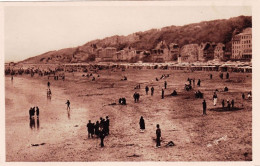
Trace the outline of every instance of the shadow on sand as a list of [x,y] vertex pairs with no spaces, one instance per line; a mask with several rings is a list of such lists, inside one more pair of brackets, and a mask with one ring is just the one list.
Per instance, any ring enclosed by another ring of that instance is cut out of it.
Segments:
[[210,111],[223,112],[229,112],[242,110],[243,108],[234,107],[229,109],[227,107],[223,108],[221,107],[217,107],[219,108],[212,108],[208,110]]

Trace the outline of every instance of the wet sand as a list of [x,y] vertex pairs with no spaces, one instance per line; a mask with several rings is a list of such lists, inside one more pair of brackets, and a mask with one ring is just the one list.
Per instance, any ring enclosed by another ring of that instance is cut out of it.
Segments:
[[[252,103],[248,100],[242,101],[240,92],[247,92],[251,90],[252,80],[251,74],[245,73],[231,73],[229,81],[220,79],[217,72],[212,72],[213,80],[209,80],[209,72],[190,72],[166,70],[134,70],[120,71],[103,70],[99,72],[100,77],[96,77],[96,81],[91,81],[91,78],[82,77],[82,73],[66,73],[66,81],[50,79],[52,94],[51,100],[47,99],[46,94],[48,78],[44,77],[16,76],[12,83],[10,77],[6,77],[5,83],[6,97],[6,161],[239,161],[252,159]],[[194,99],[194,90],[187,92],[183,89],[188,77],[202,80],[201,87],[195,86],[195,90],[203,91],[209,109],[221,108],[221,99],[235,99],[235,104],[240,110],[227,112],[207,111],[208,116],[202,116],[202,99]],[[106,115],[110,116],[110,135],[104,139],[105,147],[100,149],[100,139],[88,139],[86,125],[89,119],[93,122]],[[37,129],[37,118],[35,118],[35,127],[30,129],[29,108],[37,105],[40,109],[39,125]],[[162,132],[162,148],[155,149],[155,124],[160,124]],[[230,92],[218,92],[218,106],[213,106],[212,96],[215,89],[223,90],[226,85]],[[155,89],[155,96],[145,95],[144,89],[145,85],[153,85]],[[146,125],[146,130],[143,134],[139,132],[139,117],[143,115]],[[108,105],[117,101],[121,97],[125,97],[128,105]],[[141,94],[140,103],[134,103],[132,95],[136,91]],[[165,80],[168,84],[165,94],[165,99],[161,99],[161,89]],[[68,116],[65,103],[68,98],[71,102],[71,110]],[[159,77],[163,74],[170,74],[170,77],[156,82],[155,77]],[[173,147],[165,147],[168,141],[172,141],[177,145]],[[175,88],[179,96],[168,96]],[[133,90],[138,83],[142,84],[140,90]],[[125,75],[129,77],[127,81],[119,81]],[[248,157],[244,158],[244,153],[249,153]],[[38,146],[32,146],[32,144],[43,144]]]

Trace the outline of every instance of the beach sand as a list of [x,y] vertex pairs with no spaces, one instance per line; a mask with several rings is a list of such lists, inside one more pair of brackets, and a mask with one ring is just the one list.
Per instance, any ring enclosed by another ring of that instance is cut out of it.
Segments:
[[[6,121],[6,161],[128,161],[235,161],[252,160],[252,100],[242,100],[241,94],[252,90],[252,73],[230,73],[230,80],[220,79],[217,72],[206,72],[198,71],[194,72],[170,70],[148,70],[128,69],[124,71],[111,69],[98,71],[99,77],[95,74],[96,81],[91,81],[91,78],[82,77],[83,72],[66,73],[65,81],[60,80],[56,81],[50,78],[52,94],[51,100],[47,99],[46,93],[48,78],[36,75],[32,78],[28,75],[16,76],[12,82],[9,75],[5,77]],[[105,148],[100,148],[100,139],[88,139],[86,125],[89,120],[96,122],[101,117],[105,118],[108,114],[110,118],[110,135],[104,138]],[[29,108],[37,105],[40,109],[40,115],[37,126],[37,117],[35,121],[35,127],[30,129]],[[215,111],[221,109],[221,99],[235,100],[235,106],[240,110],[232,111]],[[201,79],[201,86],[187,92],[183,88],[188,78]],[[195,99],[194,94],[195,90],[201,90],[207,102],[207,116],[202,116],[202,99]],[[162,148],[155,148],[155,136],[156,124],[160,124],[162,135]],[[139,128],[140,115],[144,117],[146,128],[145,133],[140,133]],[[144,89],[146,85],[155,87],[154,96],[146,95]],[[108,105],[117,102],[120,97],[125,97],[128,105]],[[215,89],[219,89],[217,106],[213,106],[213,93]],[[165,80],[169,84],[165,90],[165,98],[161,100],[161,91]],[[134,103],[133,95],[135,91],[140,93],[140,103]],[[155,81],[156,77],[160,78],[162,74],[171,74],[168,78]],[[68,113],[65,103],[69,99],[71,103],[71,109]],[[170,141],[174,141],[175,146],[171,147],[164,146]],[[173,90],[177,90],[178,96],[170,96]],[[124,75],[128,77],[128,81],[120,81]],[[133,89],[139,82],[142,89]],[[223,92],[225,85],[229,88],[229,92]],[[209,79],[209,73],[213,73],[213,80]],[[248,152],[247,158],[243,155]]]

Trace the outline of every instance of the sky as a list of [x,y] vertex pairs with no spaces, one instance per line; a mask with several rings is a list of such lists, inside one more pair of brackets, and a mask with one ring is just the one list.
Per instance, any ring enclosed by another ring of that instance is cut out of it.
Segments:
[[148,30],[154,28],[160,28],[172,25],[180,26],[192,23],[218,19],[226,19],[243,15],[248,16],[252,15],[251,7],[231,6],[157,6],[9,6],[4,8],[4,38],[5,62],[20,61],[44,53],[48,51],[57,50],[64,48],[80,46],[92,40],[99,39],[115,35],[127,35],[135,32]]

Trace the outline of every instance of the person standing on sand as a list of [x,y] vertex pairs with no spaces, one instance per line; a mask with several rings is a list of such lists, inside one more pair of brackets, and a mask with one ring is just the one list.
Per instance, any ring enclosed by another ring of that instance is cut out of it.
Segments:
[[234,108],[234,99],[232,99],[231,102],[231,107]]
[[197,84],[199,87],[201,82],[199,78]]
[[104,143],[105,133],[103,128],[101,128],[100,131],[99,136],[101,141],[100,145],[102,146],[100,147],[104,147]]
[[222,103],[222,108],[226,107],[225,106],[225,102],[223,98]]
[[90,119],[89,122],[86,126],[88,131],[88,138],[91,138],[89,137],[93,138],[92,131],[92,124]]
[[165,90],[167,87],[167,81],[165,81],[164,84]]
[[226,79],[229,79],[229,73],[227,71],[226,75]]
[[207,109],[205,98],[202,103],[203,107],[203,115],[206,115],[206,107]]
[[213,105],[216,106],[218,96],[217,98],[217,96],[216,92],[214,92],[213,99]]
[[37,105],[36,109],[36,113],[38,119],[39,117],[39,109]]
[[149,87],[147,86],[145,87],[146,95],[148,95]]
[[13,81],[13,74],[11,77],[11,81]]
[[110,121],[108,116],[106,116],[105,125],[105,134],[108,135],[109,135],[109,129]]
[[245,99],[245,95],[246,94],[242,93],[242,99]]
[[50,84],[49,80],[47,84],[48,88],[50,88]]
[[139,122],[140,128],[140,132],[144,132],[145,128],[145,122],[143,118],[143,117],[142,115]]
[[152,85],[151,90],[151,96],[153,96],[154,92],[154,87]]
[[68,99],[67,102],[64,104],[67,104],[67,111],[69,109],[70,111],[70,101]]
[[164,90],[162,88],[162,94],[161,98],[164,99]]
[[156,126],[157,127],[156,132],[156,147],[158,148],[162,145],[160,144],[161,138],[161,131],[158,123]]
[[95,129],[95,134],[98,138],[99,134],[99,130],[100,124],[99,126],[99,121],[96,121],[96,123],[94,127]]

